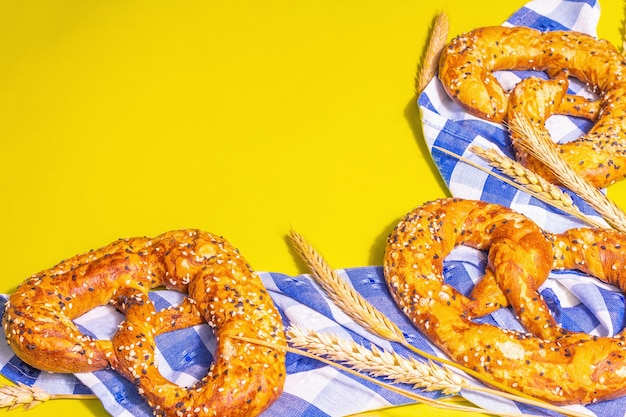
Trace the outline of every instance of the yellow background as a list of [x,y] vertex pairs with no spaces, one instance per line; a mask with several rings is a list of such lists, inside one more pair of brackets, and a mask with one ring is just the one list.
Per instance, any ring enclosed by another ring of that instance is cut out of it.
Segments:
[[[37,0],[29,1],[0,1],[0,238],[1,292],[9,292],[28,276],[65,258],[122,237],[153,235],[175,228],[200,228],[224,235],[238,247],[257,270],[295,274],[306,272],[284,238],[292,227],[313,243],[336,268],[380,264],[386,235],[401,216],[418,204],[447,195],[423,142],[413,88],[415,76],[435,14],[444,10],[451,20],[450,35],[480,26],[499,24],[526,1],[468,0],[252,1],[63,1]],[[31,417],[65,411],[81,415],[105,416],[99,401],[58,400],[29,411]],[[620,45],[624,7],[622,1],[605,1],[598,34]],[[625,183],[610,188],[609,195],[626,208]]]

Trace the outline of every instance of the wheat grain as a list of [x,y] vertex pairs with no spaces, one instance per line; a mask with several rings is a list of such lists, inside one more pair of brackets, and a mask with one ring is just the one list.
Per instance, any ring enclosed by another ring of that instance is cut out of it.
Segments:
[[291,326],[287,331],[290,343],[295,347],[305,349],[314,354],[324,356],[334,361],[343,363],[360,372],[364,372],[375,377],[382,377],[395,383],[403,383],[410,384],[414,387],[430,391],[441,391],[445,394],[451,395],[459,393],[462,386],[468,384],[459,375],[452,372],[431,362],[427,364],[418,361],[413,358],[405,358],[394,352],[382,350],[373,345],[370,349],[356,343],[333,334],[321,333],[296,326]]
[[313,276],[331,300],[336,304],[357,323],[383,338],[405,344],[406,340],[401,330],[390,320],[343,280],[337,273],[313,247],[297,232],[291,231],[289,237],[293,246],[308,266]]
[[449,29],[449,21],[447,15],[441,11],[435,18],[431,32],[429,42],[420,66],[416,80],[416,85],[415,89],[417,94],[421,93],[426,86],[432,79],[436,75],[438,67],[438,62],[442,51],[447,41]]
[[[574,205],[570,207],[560,199],[548,198],[546,193],[538,193],[534,191],[534,187],[527,187],[523,184],[519,184],[513,180],[498,174],[469,159],[463,157],[443,148],[437,146],[433,146],[434,149],[453,157],[473,167],[480,170],[493,177],[519,190],[524,192],[549,205],[575,217],[586,223],[595,227],[604,228],[607,226],[606,225],[583,213]],[[522,182],[526,182],[526,180],[522,180]]]
[[38,388],[20,384],[16,385],[7,385],[0,387],[0,407],[5,408],[6,406],[10,410],[23,406],[25,410],[29,410],[42,403],[49,400],[51,397],[48,393]]
[[44,402],[54,399],[86,399],[97,398],[93,395],[87,394],[50,394],[40,388],[33,386],[29,386],[22,383],[18,383],[15,385],[8,385],[0,386],[0,408],[7,408],[11,410],[21,407],[25,410],[29,410]]
[[534,196],[550,205],[576,217],[595,227],[602,228],[606,228],[605,224],[594,219],[584,214],[574,203],[570,195],[569,195],[555,185],[518,162],[506,156],[494,148],[483,148],[476,145],[472,145],[469,150],[484,159],[492,166],[496,168],[522,186]]
[[[403,389],[383,382],[374,377],[368,376],[348,367],[319,355],[314,354],[302,349],[295,348],[295,347],[279,345],[259,339],[231,335],[229,337],[233,339],[274,349],[278,349],[316,360],[320,362],[338,369],[344,372],[365,380],[417,402],[429,405],[433,407],[448,410],[471,412],[482,411],[479,408],[447,403],[439,400],[432,399],[414,392]],[[516,417],[520,414],[514,414]]]
[[[289,346],[282,346],[259,339],[231,335],[229,337],[233,339],[274,349],[279,349],[316,360],[346,373],[350,374],[403,396],[416,402],[426,404],[432,407],[444,410],[453,411],[468,412],[472,413],[486,411],[478,407],[462,405],[447,401],[448,397],[443,401],[430,398],[388,383],[383,382],[376,378],[359,372],[349,367],[333,361],[322,356],[314,354],[305,350]],[[525,416],[525,414],[505,412],[489,412],[490,414],[505,417],[516,417]],[[581,414],[572,414],[572,417],[589,417],[589,416]]]
[[523,186],[546,199],[554,201],[554,204],[565,209],[574,209],[578,210],[571,197],[556,186],[535,173],[518,162],[509,158],[494,148],[483,148],[474,144],[469,150],[484,159],[492,166],[496,168],[519,184]]
[[626,233],[626,214],[615,203],[610,200],[594,186],[575,172],[560,156],[556,150],[551,139],[546,132],[541,131],[519,112],[515,112],[509,119],[509,128],[519,136],[518,142],[526,152],[544,164],[554,174],[558,181],[575,193],[592,207],[614,228]]

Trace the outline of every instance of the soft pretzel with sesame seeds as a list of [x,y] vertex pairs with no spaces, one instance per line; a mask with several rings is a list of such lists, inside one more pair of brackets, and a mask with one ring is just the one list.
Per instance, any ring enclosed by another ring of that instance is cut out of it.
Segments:
[[[154,238],[142,237],[120,240],[100,249],[70,258],[29,278],[16,289],[7,302],[3,322],[8,344],[23,361],[39,369],[52,372],[88,372],[111,367],[133,382],[157,415],[168,416],[196,415],[254,416],[262,412],[280,396],[286,374],[284,350],[258,347],[233,339],[228,336],[248,336],[281,346],[286,344],[281,318],[261,280],[236,249],[224,239],[199,230],[179,230],[165,233]],[[155,367],[156,334],[206,322],[212,327],[217,340],[215,359],[206,377],[191,387],[181,387],[164,379]],[[119,330],[110,340],[97,340],[81,333],[72,320],[93,308],[110,303],[127,315]],[[161,286],[186,293],[188,298],[178,307],[157,311],[147,295],[150,290]]]
[[[575,140],[555,145],[566,162],[583,177],[598,187],[605,187],[626,177],[626,101],[622,99],[626,93],[626,61],[612,44],[583,33],[570,31],[553,31],[543,32],[526,27],[493,26],[476,29],[453,39],[443,50],[439,64],[439,78],[447,94],[475,116],[498,123],[505,121],[514,106],[517,113],[524,113],[545,130],[545,121],[551,114],[562,114],[587,118],[596,122],[586,134]],[[515,90],[516,100],[513,104],[509,99],[510,93],[505,90],[492,73],[501,70],[532,70],[545,71],[550,77],[560,73],[558,85],[551,86],[549,101],[543,101],[540,109],[536,100],[544,100],[536,87],[542,83],[524,84]],[[599,97],[598,101],[590,101],[580,96],[567,93],[567,76],[572,76],[586,83]],[[546,167],[533,160],[532,169],[539,174],[548,178],[554,178]],[[518,153],[524,152],[513,143]],[[528,158],[522,157],[520,162],[525,163]]]
[[[534,397],[558,404],[591,403],[626,395],[626,337],[624,332],[610,337],[599,337],[565,330],[556,323],[538,290],[552,269],[577,269],[626,291],[626,260],[622,252],[626,244],[626,235],[613,230],[595,229],[574,229],[561,234],[548,234],[526,217],[506,207],[480,201],[453,199],[443,199],[426,203],[405,216],[389,236],[384,259],[384,273],[393,298],[418,329],[458,363]],[[444,281],[443,260],[458,244],[488,251],[487,273],[483,279],[497,284],[498,291],[482,292],[485,288],[495,288],[489,283],[467,297]],[[512,306],[527,332],[519,332],[476,321],[477,316],[500,308],[502,304]]]

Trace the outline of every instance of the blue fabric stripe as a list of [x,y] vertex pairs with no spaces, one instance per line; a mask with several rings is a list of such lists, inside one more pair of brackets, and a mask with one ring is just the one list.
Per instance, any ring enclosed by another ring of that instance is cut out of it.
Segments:
[[532,10],[524,8],[522,12],[514,15],[507,21],[516,26],[527,26],[532,27],[541,31],[547,31],[568,30],[567,26],[548,17],[540,15]]

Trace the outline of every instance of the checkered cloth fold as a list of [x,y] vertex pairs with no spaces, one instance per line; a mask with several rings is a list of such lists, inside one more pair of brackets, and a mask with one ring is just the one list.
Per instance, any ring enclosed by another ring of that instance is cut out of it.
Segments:
[[[446,96],[437,80],[433,80],[419,98],[424,134],[434,160],[451,193],[456,197],[479,199],[511,207],[529,216],[545,229],[555,232],[581,225],[578,221],[435,149],[439,147],[482,163],[467,152],[468,145],[496,146],[509,155],[513,155],[502,127],[469,116]],[[311,359],[290,353],[286,356],[288,374],[283,395],[264,413],[262,417],[312,417],[339,416],[409,402],[405,397]],[[297,325],[320,332],[332,332],[368,347],[372,345],[406,356],[412,356],[403,347],[379,338],[358,325],[328,299],[316,283],[307,275],[294,276],[263,272],[260,276],[280,311],[286,326]],[[603,336],[621,331],[625,319],[623,295],[614,288],[589,279],[574,271],[554,272],[541,289],[557,321],[568,329]],[[51,393],[95,393],[112,417],[151,416],[152,412],[130,383],[111,370],[72,375],[51,374],[34,369],[20,361],[2,339],[0,343],[0,372],[10,380],[40,387]],[[158,336],[159,368],[165,377],[182,385],[191,385],[205,374],[213,358],[215,340],[207,324]],[[573,1],[539,0],[527,4],[508,19],[505,25],[525,25],[544,30],[569,29],[594,34],[601,9],[596,1]],[[373,266],[338,270],[339,274],[376,307],[399,326],[410,343],[431,354],[442,355],[411,324],[393,302],[388,292],[381,267]],[[466,247],[458,247],[446,258],[444,266],[446,280],[466,295],[482,275],[486,262],[486,253]],[[98,338],[110,338],[124,317],[109,305],[95,309],[75,321],[84,332]],[[486,409],[497,412],[512,411],[541,415],[546,414],[543,410],[472,392],[463,392],[464,397]],[[625,416],[626,398],[621,398],[585,407],[575,405],[570,408],[601,416]],[[577,136],[590,126],[584,121],[559,118],[551,127],[553,135],[559,139]],[[502,327],[521,330],[510,310],[501,309],[484,320]],[[178,304],[185,295],[165,290],[150,293],[158,309]],[[513,83],[530,72],[503,72],[498,75],[502,83]],[[588,214],[595,215],[593,210],[573,196],[577,204]],[[416,391],[433,398],[442,397],[441,393]],[[7,300],[0,296],[0,311]],[[573,91],[581,90],[583,86],[573,85]]]

